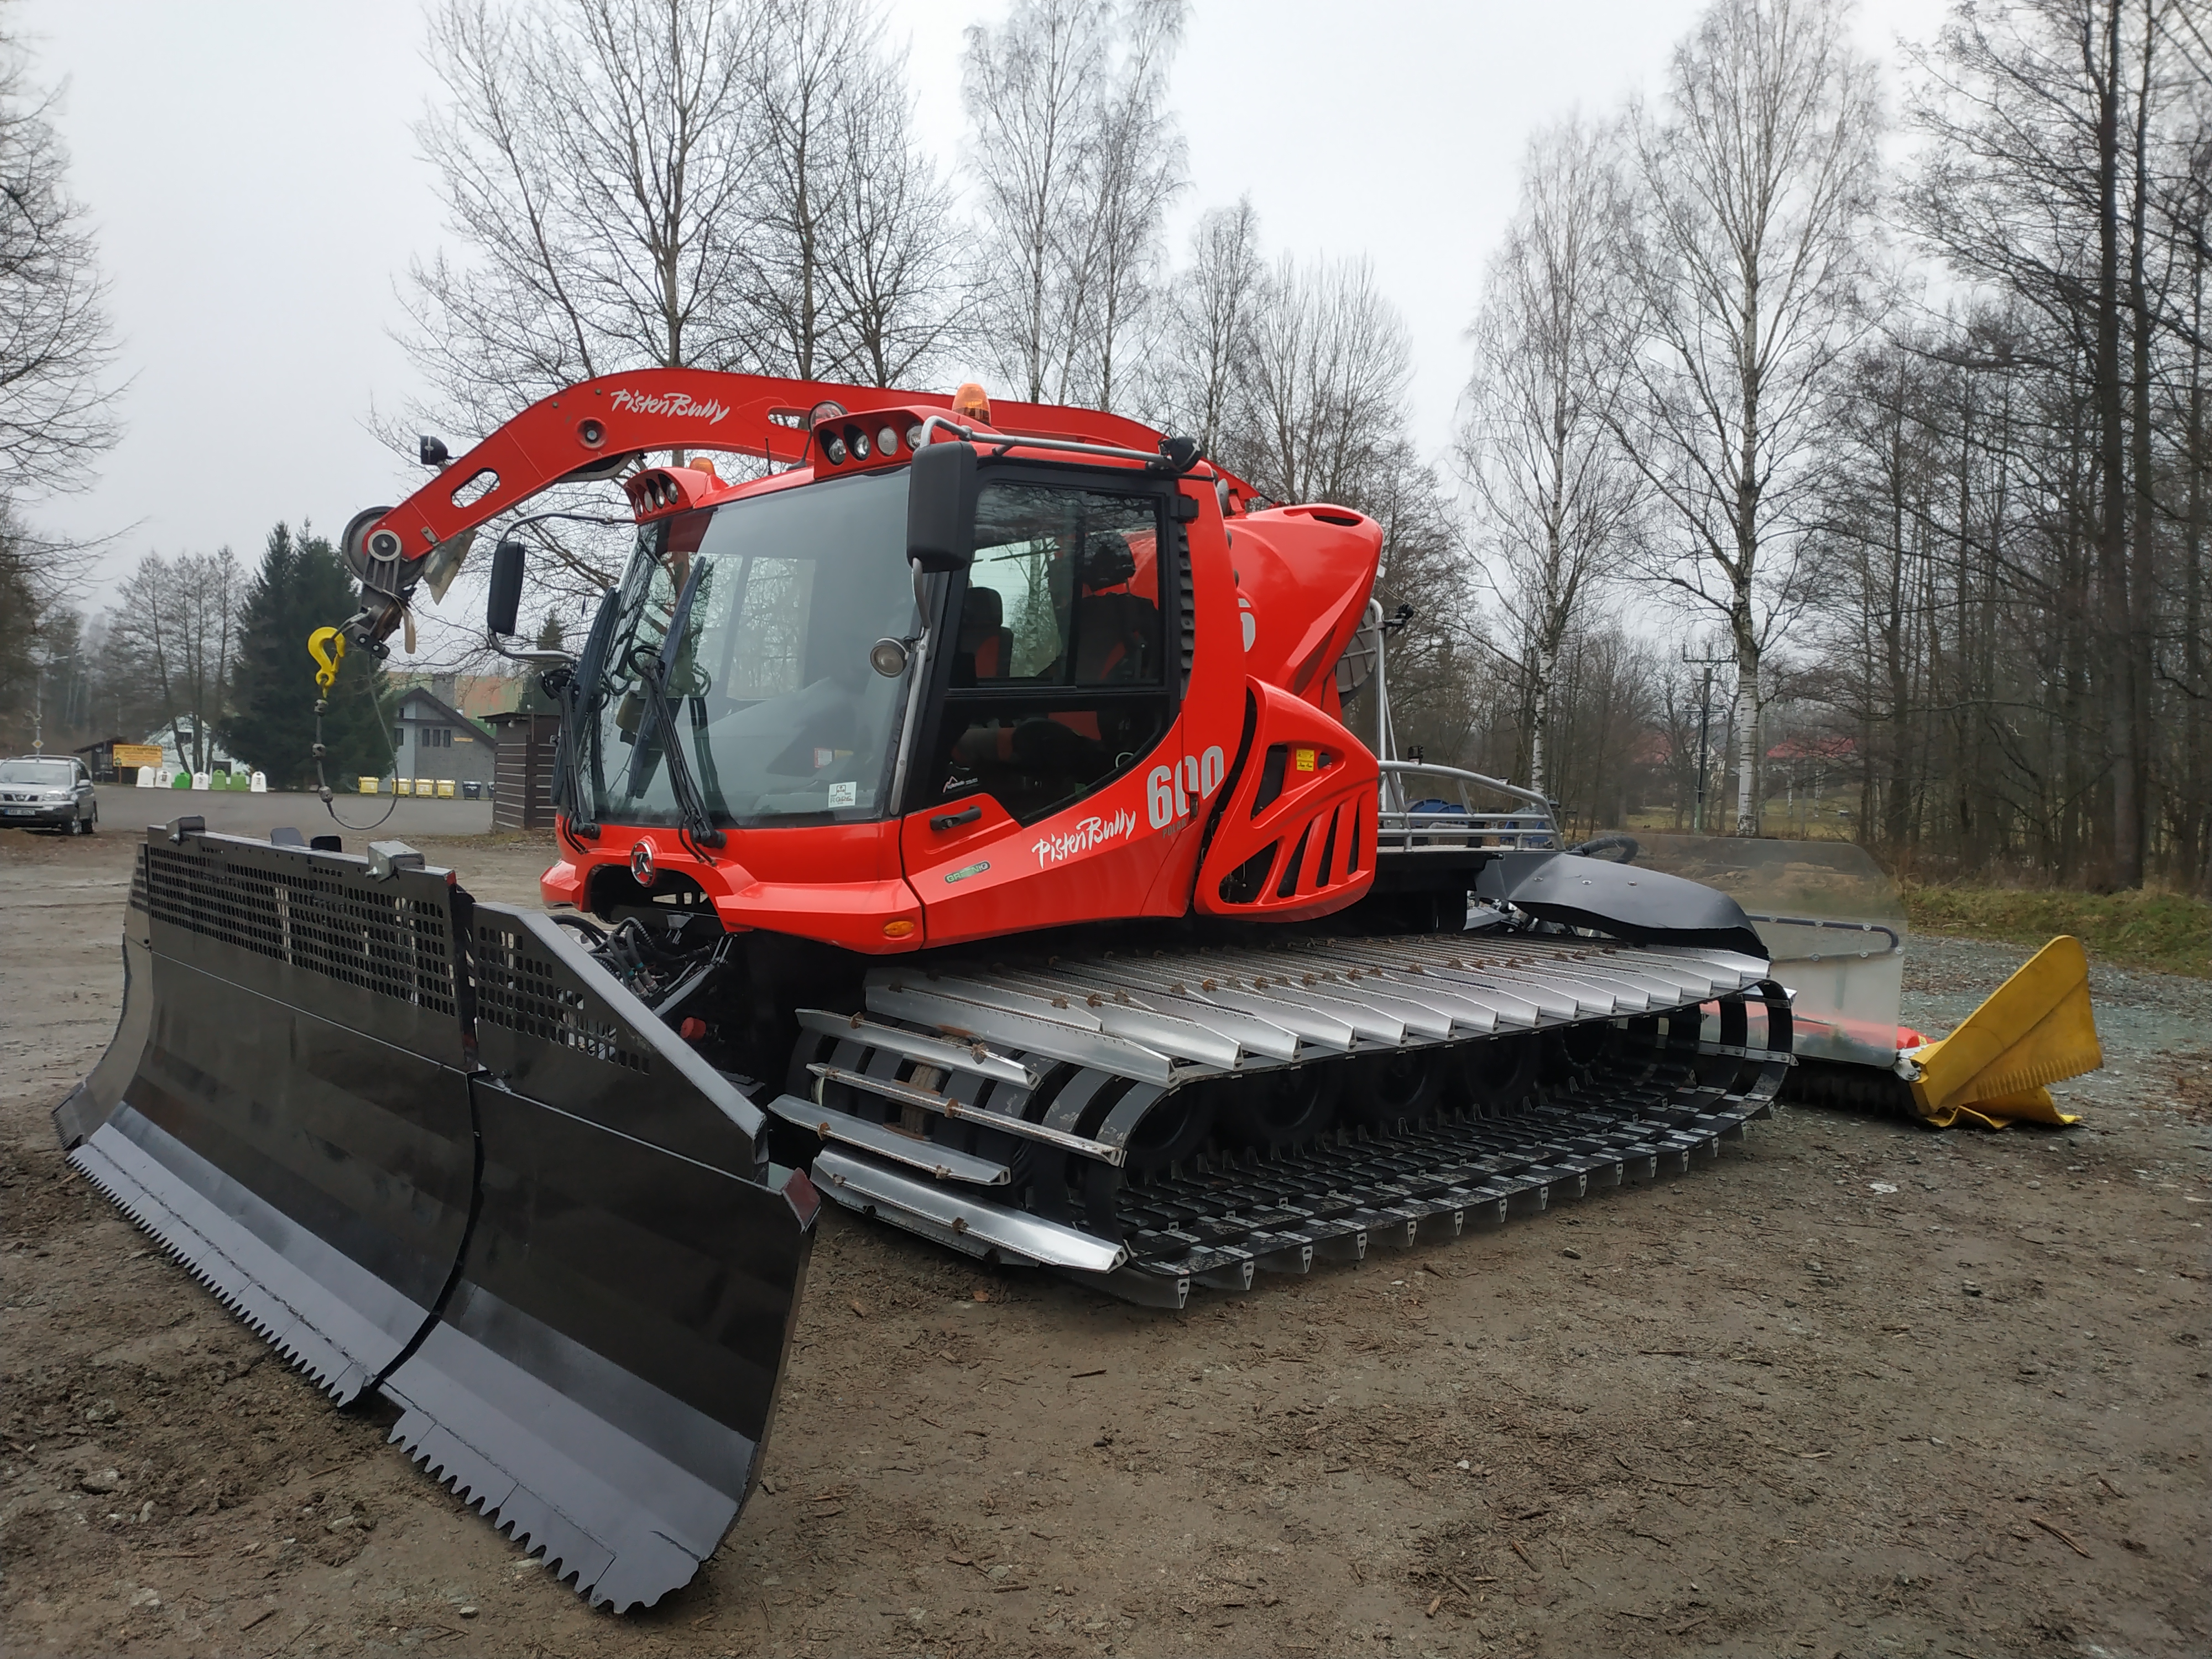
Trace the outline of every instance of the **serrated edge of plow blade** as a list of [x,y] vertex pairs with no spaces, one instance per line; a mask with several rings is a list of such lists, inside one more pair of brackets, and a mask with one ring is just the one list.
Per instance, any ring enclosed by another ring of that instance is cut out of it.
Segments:
[[[217,1247],[172,1214],[172,1224],[191,1241],[193,1248],[181,1243],[147,1212],[153,1208],[170,1214],[155,1196],[118,1170],[112,1181],[94,1166],[89,1139],[64,1154],[68,1164],[131,1222],[150,1238],[228,1313],[339,1407],[348,1406],[368,1389],[373,1378],[350,1360],[344,1368],[358,1374],[359,1381],[349,1388],[345,1375],[309,1358],[301,1345],[277,1334],[276,1326],[248,1298],[247,1292],[233,1287],[207,1258],[223,1264],[238,1278],[253,1285],[250,1276]],[[296,1311],[289,1310],[296,1326],[301,1322]]]
[[[617,1606],[614,1595],[599,1594],[599,1588],[620,1559],[539,1494],[521,1485],[440,1423],[427,1421],[422,1431],[410,1435],[407,1425],[421,1414],[410,1407],[387,1440],[400,1446],[412,1465],[515,1546],[527,1559],[542,1561],[556,1581],[572,1589],[592,1608],[611,1607],[617,1615],[656,1605],[664,1596],[688,1583],[703,1561],[663,1533],[656,1534],[693,1563],[691,1574]],[[564,1547],[571,1553],[587,1548],[605,1558],[603,1565],[572,1565],[556,1541],[537,1542],[538,1534],[557,1525],[573,1533],[580,1542]],[[436,1448],[429,1443],[441,1437],[447,1445]],[[503,1485],[507,1492],[495,1498],[492,1493]],[[459,1467],[465,1461],[476,1465],[473,1469]]]

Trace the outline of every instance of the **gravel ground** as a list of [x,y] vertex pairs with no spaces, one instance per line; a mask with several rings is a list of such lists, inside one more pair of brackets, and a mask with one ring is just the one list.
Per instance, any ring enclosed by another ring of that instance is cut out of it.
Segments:
[[[2205,1217],[2212,1211],[2212,1100],[2200,1095],[2209,1006],[2202,983],[2100,974],[2096,995],[2111,1066],[2071,1097],[2090,1115],[2076,1130],[1935,1133],[1900,1122],[1793,1109],[1684,1179],[1597,1196],[1543,1218],[1151,1313],[1039,1276],[987,1272],[887,1228],[825,1214],[761,1492],[692,1585],[627,1620],[594,1613],[388,1445],[379,1412],[337,1413],[64,1166],[46,1113],[106,1042],[116,1014],[126,838],[0,844],[0,1625],[10,1653],[662,1655],[1427,1655],[2201,1656],[2209,1652]],[[2017,963],[2004,947],[1914,940],[1905,1018],[1944,1030]],[[484,896],[530,901],[544,848],[476,841],[426,846]]]

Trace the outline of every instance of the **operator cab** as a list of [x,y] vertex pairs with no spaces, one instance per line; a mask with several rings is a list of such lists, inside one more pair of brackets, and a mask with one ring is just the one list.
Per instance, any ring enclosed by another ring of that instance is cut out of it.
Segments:
[[627,483],[641,520],[638,548],[586,659],[573,792],[590,818],[638,826],[747,830],[874,821],[985,794],[1024,823],[1072,804],[1137,763],[1164,735],[1173,714],[1164,598],[1179,591],[1162,560],[1174,483],[1137,469],[1007,454],[1020,438],[968,428],[989,451],[971,467],[954,509],[962,556],[927,574],[915,560],[909,496],[915,452],[942,413],[903,408],[850,414],[817,410],[807,469],[732,488],[703,465],[647,469]]

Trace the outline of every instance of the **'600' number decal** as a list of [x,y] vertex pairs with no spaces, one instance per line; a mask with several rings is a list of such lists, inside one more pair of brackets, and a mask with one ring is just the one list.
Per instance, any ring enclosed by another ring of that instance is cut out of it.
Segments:
[[1222,784],[1225,769],[1224,751],[1218,745],[1208,747],[1200,756],[1184,756],[1176,766],[1161,765],[1154,768],[1148,776],[1146,792],[1149,822],[1154,830],[1163,830],[1176,819],[1190,817],[1194,802],[1202,804],[1212,798]]

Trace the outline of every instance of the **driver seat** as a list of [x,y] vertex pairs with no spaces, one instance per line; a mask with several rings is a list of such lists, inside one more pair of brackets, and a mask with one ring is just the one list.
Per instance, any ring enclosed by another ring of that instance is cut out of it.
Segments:
[[[1011,672],[1012,629],[1003,625],[1003,600],[998,590],[987,586],[970,586],[963,602],[957,650],[958,659],[964,659],[968,684],[1007,678]],[[956,659],[956,670],[963,665]]]

